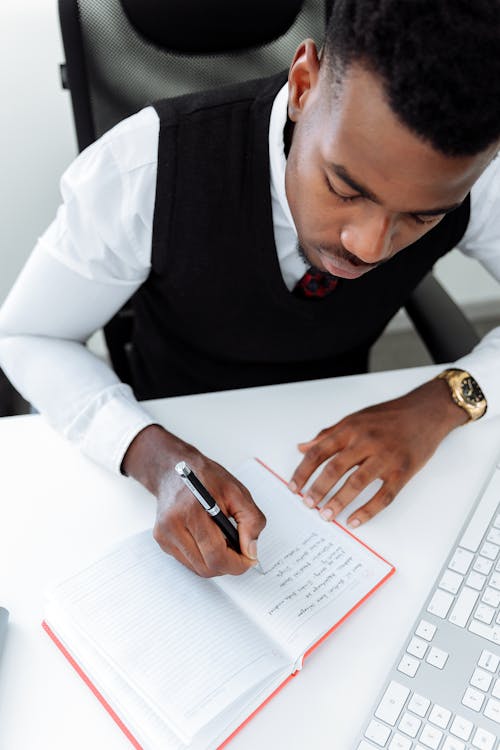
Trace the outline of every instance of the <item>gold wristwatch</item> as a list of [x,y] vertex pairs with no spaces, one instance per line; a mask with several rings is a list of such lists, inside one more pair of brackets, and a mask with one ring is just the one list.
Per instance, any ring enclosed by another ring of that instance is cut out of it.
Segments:
[[476,420],[482,417],[485,413],[487,409],[487,401],[480,387],[471,374],[463,370],[450,368],[445,370],[436,377],[436,379],[442,379],[446,381],[450,390],[450,394],[454,402],[466,412],[470,420]]

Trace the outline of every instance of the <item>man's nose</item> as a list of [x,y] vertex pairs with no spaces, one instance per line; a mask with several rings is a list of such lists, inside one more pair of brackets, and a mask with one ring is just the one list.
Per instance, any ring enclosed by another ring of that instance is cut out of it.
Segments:
[[340,234],[340,238],[344,248],[367,264],[375,264],[385,260],[391,256],[394,230],[393,222],[389,214],[378,207],[372,206],[343,227]]

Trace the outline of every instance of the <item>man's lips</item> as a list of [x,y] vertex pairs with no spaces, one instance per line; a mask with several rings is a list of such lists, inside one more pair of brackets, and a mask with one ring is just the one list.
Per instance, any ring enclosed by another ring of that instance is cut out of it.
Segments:
[[328,254],[319,247],[317,251],[320,256],[322,264],[326,271],[332,275],[349,279],[354,279],[360,277],[368,271],[376,267],[377,264],[371,265],[365,264],[356,266],[343,259],[339,259],[333,256]]

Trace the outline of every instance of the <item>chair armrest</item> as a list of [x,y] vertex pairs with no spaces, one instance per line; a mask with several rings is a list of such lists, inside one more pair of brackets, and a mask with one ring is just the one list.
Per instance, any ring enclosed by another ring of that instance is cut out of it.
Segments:
[[405,305],[406,311],[415,328],[435,363],[442,363],[451,362],[468,353],[479,341],[479,336],[472,325],[448,294],[430,272],[417,287]]

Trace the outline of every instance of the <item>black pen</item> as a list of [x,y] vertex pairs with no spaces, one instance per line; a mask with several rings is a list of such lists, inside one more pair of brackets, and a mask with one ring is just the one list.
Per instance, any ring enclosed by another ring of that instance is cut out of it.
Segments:
[[197,477],[186,462],[182,461],[175,465],[175,470],[207,513],[208,513],[224,534],[230,547],[236,552],[241,554],[238,532],[231,522],[225,515],[207,489]]

